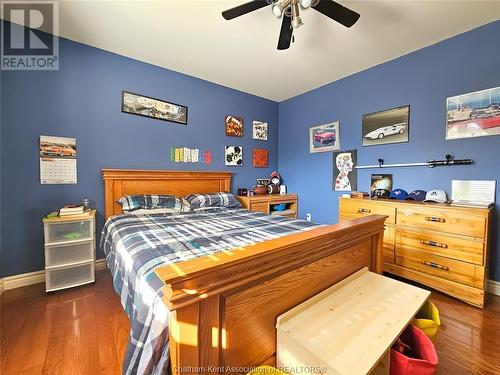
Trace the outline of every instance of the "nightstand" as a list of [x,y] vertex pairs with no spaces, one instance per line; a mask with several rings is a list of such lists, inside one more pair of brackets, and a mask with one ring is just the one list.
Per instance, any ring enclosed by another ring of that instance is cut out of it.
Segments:
[[83,215],[77,215],[43,219],[44,227],[45,249],[45,268],[46,290],[48,292],[77,286],[94,282],[95,280],[95,209]]
[[[279,194],[268,194],[264,195],[244,196],[237,196],[238,200],[245,209],[252,211],[263,212],[269,214],[274,214],[284,216],[290,218],[297,218],[298,204],[298,199],[296,194],[287,194],[283,195]],[[276,211],[274,207],[280,204],[286,204],[286,211]]]

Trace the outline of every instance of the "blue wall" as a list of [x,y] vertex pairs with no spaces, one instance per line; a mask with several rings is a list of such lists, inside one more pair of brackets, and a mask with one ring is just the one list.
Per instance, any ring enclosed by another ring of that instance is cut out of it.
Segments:
[[[300,194],[300,217],[311,211],[314,222],[337,223],[337,199],[340,194],[332,191],[332,153],[308,154],[308,127],[336,120],[341,122],[341,145],[343,149],[357,148],[359,164],[374,163],[381,157],[388,163],[440,159],[447,153],[474,159],[475,166],[432,169],[420,168],[383,170],[394,175],[395,185],[408,190],[442,188],[449,192],[452,179],[500,179],[499,155],[500,140],[499,136],[449,141],[444,141],[445,97],[500,85],[500,21],[480,28],[293,98],[280,104],[181,74],[66,40],[60,39],[61,70],[54,72],[0,72],[1,122],[1,234],[0,275],[6,276],[43,269],[43,237],[41,216],[65,203],[86,197],[95,200],[98,208],[98,233],[103,223],[103,187],[100,168],[120,168],[226,170],[234,172],[233,188],[253,185],[256,178],[268,175],[272,169],[279,168],[290,190]],[[39,185],[38,138],[40,134],[77,137],[78,157],[78,185]],[[411,105],[410,143],[361,148],[361,116],[366,113],[407,104]],[[121,90],[127,90],[184,104],[189,107],[189,124],[186,126],[120,113]],[[169,149],[172,145],[212,149],[213,160],[212,166],[169,163]],[[236,138],[224,136],[223,119],[226,114],[240,114],[246,121],[244,138]],[[239,168],[228,168],[223,165],[223,147],[227,145],[243,145],[245,166]],[[251,151],[254,146],[270,149],[270,169],[251,168]],[[252,141],[251,120],[269,121],[270,141]],[[490,277],[500,281],[500,250],[494,237],[491,260]],[[359,171],[358,184],[359,190],[368,190],[370,174],[378,170]],[[500,229],[497,220],[495,233]]]
[[[44,269],[43,231],[41,220],[44,214],[68,202],[78,201],[85,197],[95,200],[98,209],[97,232],[101,230],[103,222],[104,195],[100,169],[105,168],[224,170],[235,172],[232,188],[254,186],[256,178],[269,176],[272,170],[277,169],[278,147],[278,104],[268,100],[70,41],[60,39],[60,70],[52,72],[1,72],[1,193],[2,221],[1,234],[2,244],[1,275],[6,276]],[[78,153],[78,185],[40,185],[38,146],[40,135],[76,137]],[[187,126],[121,113],[121,95],[122,89],[171,101],[189,106],[189,122]],[[171,163],[168,158],[171,145],[210,149],[212,153],[212,165]],[[226,137],[224,133],[224,117],[228,114],[241,115],[245,120],[244,138]],[[224,145],[243,145],[244,167],[224,167]],[[269,148],[270,164],[268,169],[252,168],[252,147]],[[269,125],[269,141],[252,140],[251,124],[253,120],[267,121]]]
[[[472,158],[476,163],[472,166],[430,168],[384,169],[383,173],[392,173],[395,186],[410,191],[416,189],[443,189],[450,193],[452,179],[497,179],[497,201],[500,181],[500,136],[445,141],[445,98],[463,93],[500,86],[500,20],[487,25],[319,88],[281,103],[279,107],[280,132],[279,145],[279,168],[290,190],[299,193],[300,218],[308,212],[312,213],[313,222],[335,223],[338,219],[338,197],[342,194],[332,191],[332,153],[309,154],[308,127],[340,120],[341,149],[358,149],[358,164],[377,164],[377,159],[382,158],[388,163],[400,163],[442,159],[447,152],[459,158]],[[365,147],[361,146],[361,119],[363,114],[408,104],[411,106],[410,130],[410,143]],[[500,228],[498,220],[494,225],[494,241],[491,249],[490,278],[500,280],[500,247],[495,237]],[[358,190],[369,191],[370,175],[381,171],[375,170],[359,170],[358,175]]]

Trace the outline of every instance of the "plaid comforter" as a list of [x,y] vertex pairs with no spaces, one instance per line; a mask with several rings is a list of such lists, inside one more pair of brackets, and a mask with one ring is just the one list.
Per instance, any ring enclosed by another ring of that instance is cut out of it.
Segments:
[[169,362],[168,323],[169,313],[161,298],[162,283],[153,271],[158,267],[166,264],[179,262],[214,253],[222,250],[243,246],[318,227],[318,225],[307,221],[287,219],[279,216],[247,211],[243,209],[212,208],[202,211],[173,214],[133,215],[112,216],[106,223],[101,238],[100,246],[106,255],[107,264],[112,274],[114,287],[131,322],[131,331],[123,368],[123,374],[166,374]]

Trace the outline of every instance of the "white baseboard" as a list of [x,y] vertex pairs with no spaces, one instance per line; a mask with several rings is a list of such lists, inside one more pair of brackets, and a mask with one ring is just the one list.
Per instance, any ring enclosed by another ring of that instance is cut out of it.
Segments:
[[[0,278],[0,296],[4,291],[8,290],[45,282],[45,270],[32,272]],[[106,268],[106,263],[105,259],[99,259],[95,261],[95,270],[102,270]]]
[[487,284],[488,286],[488,292],[497,296],[500,296],[500,282],[498,281],[492,280],[488,280]]
[[106,259],[99,259],[95,261],[95,270],[102,270],[107,269]]
[[4,290],[8,290],[45,282],[45,271],[36,271],[34,272],[27,273],[16,275],[10,276],[3,278]]

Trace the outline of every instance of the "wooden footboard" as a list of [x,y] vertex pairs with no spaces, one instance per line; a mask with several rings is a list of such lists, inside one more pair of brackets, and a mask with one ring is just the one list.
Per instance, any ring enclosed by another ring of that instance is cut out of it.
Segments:
[[171,311],[170,324],[170,355],[173,374],[193,374],[215,372],[245,373],[253,367],[264,363],[273,365],[276,348],[276,317],[312,296],[329,287],[365,266],[378,273],[382,272],[382,259],[381,255],[385,216],[374,215],[367,217],[291,235],[245,247],[238,248],[174,265],[162,267],[156,271],[165,283],[165,302]]

